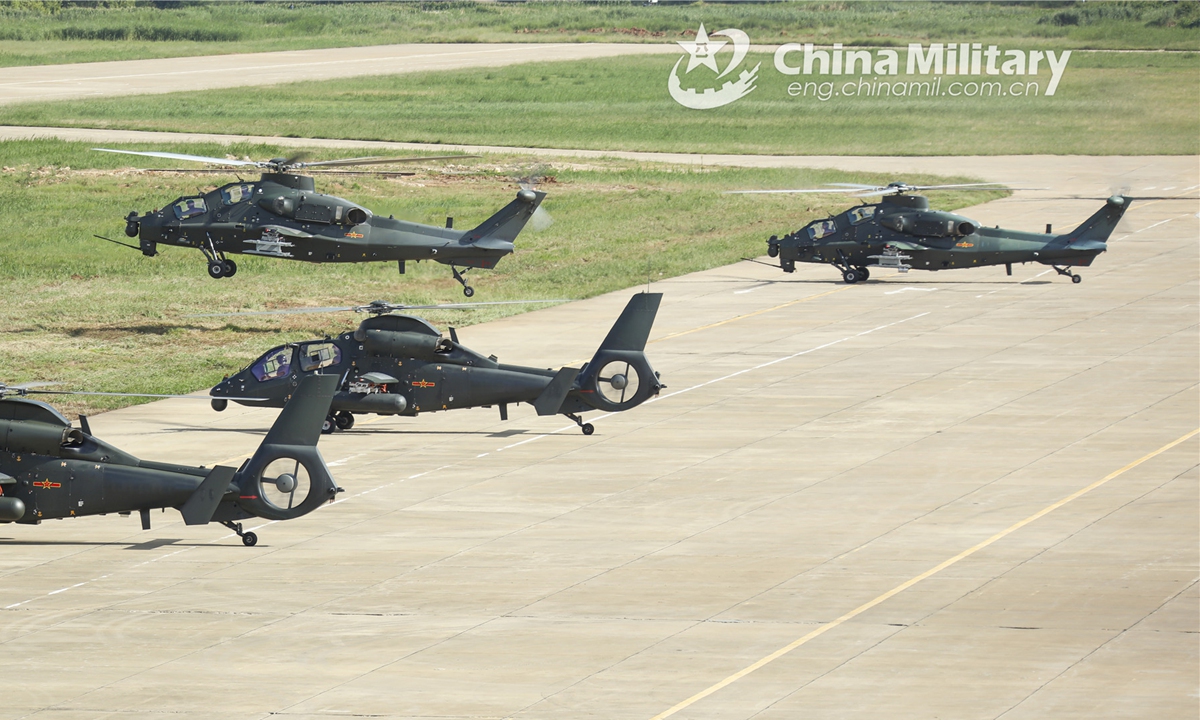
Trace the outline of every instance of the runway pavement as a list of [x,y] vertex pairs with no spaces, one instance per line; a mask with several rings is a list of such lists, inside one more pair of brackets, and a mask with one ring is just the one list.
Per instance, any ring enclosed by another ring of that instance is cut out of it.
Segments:
[[633,54],[679,53],[677,44],[574,43],[469,43],[465,44],[409,44],[254,53],[4,68],[0,81],[0,104],[138,94],[156,94],[193,90],[264,85],[310,80],[483,67],[495,67],[526,62],[591,59]]
[[[748,262],[653,284],[666,298],[647,352],[669,386],[656,401],[628,413],[594,418],[597,434],[585,438],[570,423],[518,408],[507,423],[483,408],[404,419],[363,419],[354,430],[322,439],[321,449],[345,491],[338,502],[302,519],[259,526],[260,545],[247,549],[219,526],[185,527],[174,510],[158,515],[145,533],[134,518],[104,517],[0,527],[0,663],[7,689],[0,718],[101,718],[132,714],[186,718],[731,718],[1194,718],[1197,709],[1198,450],[1200,223],[1195,199],[1138,203],[1079,286],[1041,266],[887,275],[847,287],[828,266],[801,266],[794,275]],[[179,399],[104,414],[91,420],[96,434],[148,459],[236,464],[258,444],[274,412],[234,408],[220,414]],[[464,329],[463,343],[511,362],[555,366],[589,356],[633,289]],[[1056,166],[1026,158],[1024,171],[1059,180],[1057,193],[1094,194],[1119,174],[1135,194],[1196,193],[1196,159],[1068,158]],[[1065,228],[1090,215],[1100,203],[1023,193],[962,213],[991,225]],[[901,171],[953,160],[894,159]]]

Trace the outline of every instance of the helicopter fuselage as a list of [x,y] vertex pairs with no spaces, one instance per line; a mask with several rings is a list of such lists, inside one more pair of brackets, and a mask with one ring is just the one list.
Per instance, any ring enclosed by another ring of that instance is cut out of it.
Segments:
[[925,197],[912,195],[886,197],[881,203],[857,206],[830,218],[814,221],[802,228],[781,238],[768,239],[768,254],[779,259],[784,272],[792,272],[797,262],[831,264],[840,269],[846,282],[857,282],[869,276],[869,268],[875,266],[906,272],[910,269],[938,270],[996,265],[1010,266],[1017,263],[1034,262],[1055,266],[1088,266],[1098,254],[1106,250],[1106,239],[1127,205],[1124,199],[1114,198],[1091,221],[1103,214],[1102,221],[1091,233],[1074,232],[1060,235],[984,227],[978,222],[957,214],[929,209]]
[[523,189],[511,203],[483,224],[468,231],[381,217],[349,200],[316,192],[312,177],[285,173],[263,173],[260,181],[231,183],[205,194],[178,198],[166,207],[140,215],[133,211],[126,218],[126,236],[139,238],[139,249],[149,257],[157,254],[159,244],[199,249],[206,257],[212,278],[232,276],[237,267],[224,256],[231,254],[255,255],[317,263],[399,261],[402,273],[405,261],[433,260],[450,266],[493,268],[502,257],[513,252],[515,237],[543,199],[544,193]]
[[[485,356],[445,337],[422,318],[391,314],[368,318],[356,330],[330,338],[280,346],[267,351],[248,367],[212,387],[213,409],[224,410],[229,399],[247,406],[281,407],[304,377],[315,374],[331,374],[340,377],[326,430],[351,427],[354,413],[413,416],[423,413],[464,408],[499,406],[502,419],[507,419],[507,406],[523,402],[535,405],[540,414],[563,414],[576,420],[579,413],[591,410],[614,412],[630,409],[657,394],[662,385],[643,353],[645,339],[619,347],[601,348],[584,368],[547,369],[500,363],[495,356]],[[640,323],[648,332],[658,305],[658,294],[641,294],[634,297],[612,332],[631,324],[627,316],[641,312]]]
[[283,411],[256,452],[240,469],[220,466],[204,468],[143,460],[124,452],[76,427],[48,404],[23,398],[0,399],[0,522],[39,524],[42,520],[139,511],[144,529],[149,529],[149,510],[172,507],[180,510],[187,525],[219,522],[235,530],[248,546],[257,541],[253,533],[243,533],[237,520],[258,516],[280,521],[305,515],[333,497],[339,490],[315,446],[333,394],[332,377],[307,381]]

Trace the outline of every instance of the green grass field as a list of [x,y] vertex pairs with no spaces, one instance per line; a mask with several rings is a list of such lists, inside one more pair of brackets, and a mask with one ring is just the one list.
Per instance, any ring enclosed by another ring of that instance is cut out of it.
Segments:
[[744,30],[757,44],[808,40],[863,45],[898,45],[929,40],[998,42],[1030,48],[1200,49],[1200,10],[1195,2],[1016,3],[874,2],[785,2],[749,4],[664,3],[653,8],[632,2],[420,2],[331,4],[295,2],[179,2],[164,10],[143,2],[112,0],[99,4],[39,0],[21,0],[0,5],[0,66],[9,66],[417,42],[659,42],[691,36],[702,21],[712,30],[731,26]]
[[[262,88],[188,92],[153,97],[126,97],[16,105],[0,108],[0,124],[72,126],[470,144],[709,153],[899,155],[1052,154],[1197,154],[1200,150],[1200,53],[1075,53],[1053,97],[835,97],[823,102],[812,94],[790,97],[787,84],[805,76],[787,76],[774,71],[771,56],[752,54],[743,67],[762,61],[757,90],[731,105],[707,111],[687,110],[670,99],[665,85],[677,55],[520,65],[490,70],[467,70],[299,83]],[[1044,92],[1049,74],[1037,75]]]
[[[91,238],[94,233],[121,239],[125,213],[162,206],[179,195],[232,180],[234,176],[148,174],[130,167],[161,167],[157,161],[91,152],[83,145],[48,140],[0,144],[0,284],[0,380],[11,383],[33,380],[61,380],[66,388],[132,392],[186,392],[208,386],[276,344],[343,331],[357,324],[355,315],[296,315],[279,318],[188,318],[193,313],[286,307],[354,305],[377,299],[414,303],[463,301],[446,267],[422,262],[400,277],[393,263],[319,266],[238,255],[239,275],[217,282],[207,277],[199,252],[167,247],[155,259]],[[721,169],[700,170],[614,161],[566,166],[540,166],[554,224],[540,233],[528,229],[518,238],[517,252],[492,271],[476,272],[477,300],[584,298],[646,281],[647,263],[653,278],[666,278],[763,254],[766,238],[845,207],[840,198],[722,195],[730,188],[809,185],[838,180],[884,182],[894,179],[880,175],[849,176],[829,171]],[[399,179],[360,177],[320,183],[319,189],[359,201],[377,212],[439,225],[451,214],[459,227],[474,225],[510,200],[517,187],[513,179],[535,168],[527,157],[487,158],[450,165],[431,163],[415,177]],[[519,306],[480,311],[431,313],[427,316],[442,327],[448,322],[463,326],[527,309]],[[281,148],[180,146],[166,150],[271,157],[285,152]],[[956,208],[1000,196],[987,192],[935,195],[934,203]],[[129,400],[82,398],[56,404],[74,411],[124,406]],[[480,348],[503,356],[504,348]]]

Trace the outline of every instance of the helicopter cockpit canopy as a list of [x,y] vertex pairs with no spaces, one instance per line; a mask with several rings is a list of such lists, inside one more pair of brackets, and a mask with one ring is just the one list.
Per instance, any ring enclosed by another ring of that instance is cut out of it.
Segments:
[[185,220],[207,213],[207,207],[203,197],[182,198],[173,204],[172,209],[177,219]]
[[275,348],[267,352],[252,364],[250,368],[251,374],[260,382],[265,382],[287,376],[291,369],[295,350],[294,346],[287,345]]
[[250,199],[253,193],[254,186],[250,184],[235,184],[221,188],[221,195],[224,205],[231,206]]
[[837,233],[837,228],[836,221],[832,218],[824,220],[816,221],[808,226],[807,231],[810,239],[815,240],[821,239]]
[[875,216],[876,207],[872,205],[866,205],[850,209],[847,212],[851,225],[857,225],[871,219]]
[[300,345],[300,368],[304,373],[340,364],[342,355],[340,348],[334,342],[313,342]]

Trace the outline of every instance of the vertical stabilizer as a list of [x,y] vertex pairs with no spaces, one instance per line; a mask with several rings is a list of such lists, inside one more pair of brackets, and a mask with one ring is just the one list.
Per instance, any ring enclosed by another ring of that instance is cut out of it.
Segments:
[[662,297],[662,293],[638,293],[632,297],[600,346],[599,351],[609,350],[624,351],[643,351],[648,340]]
[[1130,203],[1129,198],[1117,195],[1108,198],[1104,206],[1072,231],[1062,236],[1070,242],[1083,241],[1097,241],[1103,243],[1107,240],[1122,218]]

